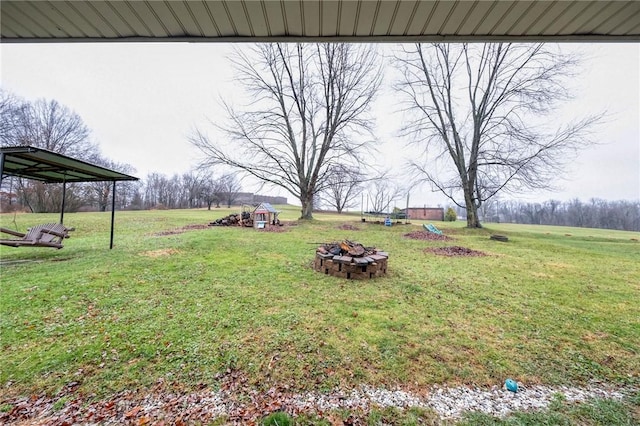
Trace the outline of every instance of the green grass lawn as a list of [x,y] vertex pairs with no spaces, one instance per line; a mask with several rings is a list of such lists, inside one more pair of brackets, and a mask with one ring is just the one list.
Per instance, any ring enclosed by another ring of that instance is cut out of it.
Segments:
[[[638,384],[640,364],[640,234],[617,231],[489,223],[484,230],[467,230],[462,223],[435,223],[456,241],[447,242],[406,239],[403,234],[420,229],[421,223],[389,227],[361,222],[358,216],[318,214],[313,222],[295,222],[299,208],[283,207],[284,232],[262,232],[238,227],[179,230],[183,226],[209,223],[235,209],[117,212],[114,250],[108,250],[110,213],[66,213],[65,225],[77,227],[63,249],[1,247],[0,396],[55,393],[70,382],[78,382],[80,392],[101,396],[124,390],[150,387],[160,379],[186,390],[218,385],[220,376],[229,370],[241,371],[257,389],[277,384],[300,390],[320,390],[359,385],[417,387],[439,384],[500,385],[507,376],[528,384],[585,384],[593,379],[621,385]],[[388,276],[370,281],[346,281],[314,272],[311,266],[317,242],[351,239],[390,252]],[[0,225],[23,231],[30,225],[57,221],[58,214],[1,214]],[[485,257],[441,257],[423,252],[425,248],[456,244],[489,254]],[[508,234],[509,243],[490,241],[490,233]],[[357,231],[339,229],[345,222],[357,227]]]

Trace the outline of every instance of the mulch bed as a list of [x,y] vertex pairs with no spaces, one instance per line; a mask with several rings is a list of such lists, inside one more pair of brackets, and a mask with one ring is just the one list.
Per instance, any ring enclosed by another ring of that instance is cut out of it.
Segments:
[[192,225],[187,225],[180,228],[178,228],[171,230],[163,231],[153,234],[156,236],[163,236],[180,234],[190,230],[194,230],[207,229],[209,228],[209,226],[204,224],[190,224]]
[[441,241],[451,241],[454,239],[445,235],[441,235],[434,233],[426,231],[414,231],[403,235],[404,237],[417,240]]
[[359,231],[360,229],[354,225],[348,224],[345,223],[337,227],[338,229],[343,230],[348,230]]
[[276,233],[285,232],[288,230],[283,226],[268,226],[263,229],[260,229],[261,232],[272,232]]
[[54,396],[48,396],[43,394],[2,399],[5,410],[0,411],[0,424],[43,425],[105,424],[138,426],[207,424],[217,418],[227,418],[224,424],[241,425],[258,425],[260,419],[270,413],[283,410],[292,415],[300,415],[304,410],[294,404],[292,398],[293,393],[288,386],[271,388],[265,391],[259,391],[251,387],[248,378],[241,372],[228,369],[226,373],[218,374],[219,390],[210,389],[203,383],[198,391],[189,393],[166,383],[161,379],[147,391],[128,390],[117,393],[106,399],[96,400],[76,392],[81,383],[72,381]]
[[[211,226],[204,224],[190,224],[182,227],[164,231],[159,232],[152,234],[155,236],[166,236],[180,234],[192,230],[211,229]],[[286,232],[286,227],[297,226],[297,223],[289,221],[290,222],[281,222],[281,226],[270,226],[260,231],[267,232]],[[238,225],[232,225],[238,227]]]
[[474,257],[487,256],[487,254],[483,252],[474,250],[468,248],[457,246],[448,246],[446,247],[440,247],[428,248],[423,251],[426,253],[430,253],[438,255],[451,257],[454,256],[459,256]]
[[295,226],[299,226],[297,221],[281,221],[279,225],[280,226],[269,225],[269,226],[262,229],[259,231],[268,232],[273,232],[277,233],[282,232],[287,232],[288,228]]

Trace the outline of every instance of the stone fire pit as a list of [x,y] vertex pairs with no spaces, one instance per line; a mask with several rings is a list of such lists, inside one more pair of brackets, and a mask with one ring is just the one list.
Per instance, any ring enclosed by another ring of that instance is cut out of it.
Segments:
[[376,249],[372,247],[364,247],[362,244],[346,240],[341,242],[326,243],[319,246],[316,250],[316,255],[314,263],[314,269],[325,274],[341,278],[352,279],[370,279],[381,276],[386,274],[387,267],[388,253]]

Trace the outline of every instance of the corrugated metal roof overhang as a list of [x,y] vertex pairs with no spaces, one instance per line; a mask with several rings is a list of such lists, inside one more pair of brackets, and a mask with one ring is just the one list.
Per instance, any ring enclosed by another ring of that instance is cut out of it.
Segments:
[[517,1],[359,0],[262,0],[65,1],[2,0],[0,4],[0,35],[2,42],[143,41],[310,41],[476,41],[509,40],[532,41],[640,41],[640,1],[572,1],[564,0],[542,1]]
[[18,147],[4,147],[0,149],[3,158],[2,171],[3,175],[15,176],[47,182],[80,182],[103,181],[129,181],[138,180],[138,178],[131,176],[46,150],[27,146]]

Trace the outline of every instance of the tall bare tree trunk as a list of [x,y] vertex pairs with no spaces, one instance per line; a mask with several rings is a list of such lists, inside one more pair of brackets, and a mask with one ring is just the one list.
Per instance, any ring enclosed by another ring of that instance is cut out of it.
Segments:
[[475,205],[476,204],[471,203],[466,209],[467,215],[467,227],[470,228],[482,228],[482,224],[480,222],[477,209]]
[[301,215],[300,219],[304,219],[305,220],[313,218],[313,194],[305,194],[301,199],[302,208],[301,209]]

